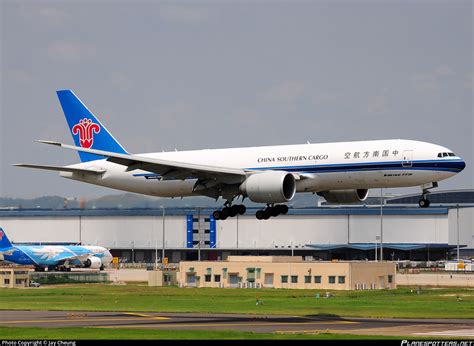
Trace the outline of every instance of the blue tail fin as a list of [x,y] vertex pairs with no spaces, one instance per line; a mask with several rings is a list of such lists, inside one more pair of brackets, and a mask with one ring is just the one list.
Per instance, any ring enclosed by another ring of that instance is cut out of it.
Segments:
[[13,246],[12,245],[11,242],[10,242],[2,228],[0,228],[0,249],[4,248],[8,248]]
[[[57,94],[67,121],[70,130],[76,146],[86,148],[95,149],[118,153],[127,154],[125,150],[120,144],[108,131],[92,113],[87,108],[71,90],[59,90]],[[79,152],[80,160],[84,162],[102,159],[104,158],[101,156],[83,152]]]

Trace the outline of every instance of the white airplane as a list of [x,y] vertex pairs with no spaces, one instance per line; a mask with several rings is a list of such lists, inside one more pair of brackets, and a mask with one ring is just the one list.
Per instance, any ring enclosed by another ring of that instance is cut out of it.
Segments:
[[62,90],[57,93],[76,146],[49,141],[40,142],[78,151],[82,163],[66,166],[52,166],[25,164],[16,164],[16,166],[58,171],[62,177],[101,186],[153,196],[166,197],[206,196],[217,199],[222,196],[226,201],[223,208],[213,212],[213,218],[223,220],[246,212],[244,204],[233,204],[235,200],[247,198],[254,202],[267,204],[265,208],[256,212],[257,219],[265,219],[287,213],[288,208],[284,203],[291,201],[297,192],[312,192],[324,197],[328,202],[349,203],[366,200],[369,188],[388,188],[422,186],[422,197],[419,202],[420,207],[429,207],[427,196],[430,189],[438,186],[438,182],[453,176],[465,169],[465,162],[444,146],[412,140],[381,140],[274,146],[196,150],[191,151],[133,154],[128,153],[76,96],[71,90]]

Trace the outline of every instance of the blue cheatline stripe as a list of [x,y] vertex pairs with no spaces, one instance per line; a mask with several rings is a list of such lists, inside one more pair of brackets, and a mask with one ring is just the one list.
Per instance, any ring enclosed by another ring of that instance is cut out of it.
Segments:
[[280,166],[264,167],[248,168],[248,170],[283,170],[291,172],[322,173],[356,171],[390,170],[420,170],[443,171],[460,172],[465,167],[465,163],[462,161],[443,161],[422,160],[418,161],[412,161],[412,166],[404,166],[405,161],[378,162],[360,163],[334,164],[315,165],[295,166]]
[[187,240],[186,247],[189,248],[193,248],[193,215],[191,214],[189,214],[185,217],[187,217]]

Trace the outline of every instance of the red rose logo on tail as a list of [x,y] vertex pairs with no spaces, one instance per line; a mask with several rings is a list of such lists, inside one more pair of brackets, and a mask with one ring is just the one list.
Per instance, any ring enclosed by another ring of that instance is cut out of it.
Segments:
[[80,146],[87,149],[92,147],[93,143],[93,139],[94,133],[100,133],[100,125],[93,123],[91,119],[84,118],[80,120],[78,124],[74,125],[71,132],[75,135],[79,134]]
[[3,238],[4,234],[3,230],[0,230],[0,242]]

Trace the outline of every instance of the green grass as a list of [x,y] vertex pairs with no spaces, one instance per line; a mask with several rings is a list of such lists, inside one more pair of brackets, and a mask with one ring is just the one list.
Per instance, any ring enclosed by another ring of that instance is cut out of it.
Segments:
[[[174,312],[231,313],[307,315],[333,315],[349,317],[408,318],[474,318],[474,289],[423,289],[420,294],[412,293],[409,288],[401,288],[394,290],[354,291],[332,291],[333,297],[315,299],[316,293],[320,293],[322,297],[326,291],[316,290],[240,289],[153,287],[137,284],[124,286],[92,284],[73,285],[24,289],[0,289],[0,310],[56,310]],[[263,301],[263,305],[255,306],[256,297]]]
[[79,328],[50,328],[0,327],[0,338],[3,340],[21,340],[25,339],[46,340],[50,339],[55,340],[88,340],[86,339],[124,340],[167,339],[171,340],[202,339],[200,340],[227,339],[294,340],[314,339],[321,340],[328,340],[335,339],[339,340],[356,339],[391,339],[400,340],[402,337],[369,336],[342,334],[288,334],[258,333],[239,331],[216,331],[194,330],[155,330],[133,329],[110,329],[85,327]]

